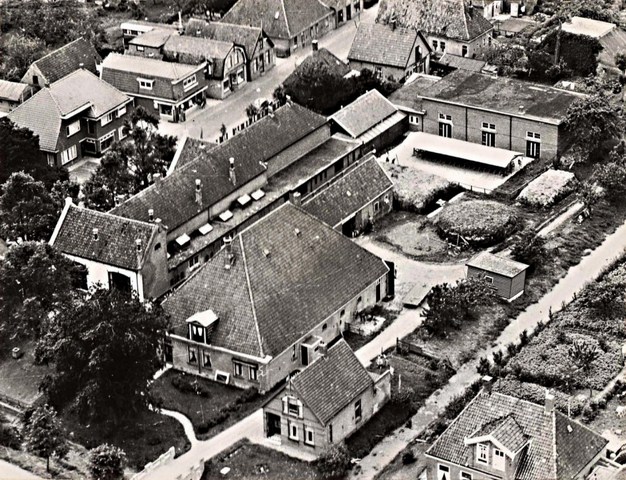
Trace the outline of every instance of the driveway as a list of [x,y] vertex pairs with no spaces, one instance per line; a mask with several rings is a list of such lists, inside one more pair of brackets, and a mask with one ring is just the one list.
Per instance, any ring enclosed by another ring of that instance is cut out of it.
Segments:
[[[180,137],[184,135],[200,138],[201,131],[204,139],[215,141],[220,135],[220,128],[223,123],[229,130],[247,120],[245,109],[258,98],[271,99],[274,89],[286,79],[300,62],[312,52],[310,46],[284,59],[277,58],[275,66],[266,75],[247,84],[241,89],[222,101],[209,101],[204,109],[191,113],[185,123],[177,123],[161,122],[158,129],[163,133]],[[376,19],[378,4],[362,12],[360,19],[354,19],[319,40],[319,47],[327,49],[343,60],[346,59],[359,22],[372,22]]]

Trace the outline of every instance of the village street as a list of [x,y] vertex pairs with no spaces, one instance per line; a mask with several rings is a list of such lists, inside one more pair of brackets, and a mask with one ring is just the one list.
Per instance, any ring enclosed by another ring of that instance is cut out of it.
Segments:
[[[232,128],[244,122],[247,118],[245,108],[259,98],[271,99],[274,89],[288,77],[302,60],[311,54],[311,45],[285,58],[277,58],[275,67],[269,71],[266,75],[251,82],[224,100],[208,100],[205,108],[190,114],[185,123],[175,123],[161,122],[158,129],[163,133],[177,136],[180,138],[184,135],[199,138],[201,134],[204,139],[215,141],[220,135],[220,128],[223,123],[228,129],[230,135]],[[319,48],[326,48],[341,59],[346,60],[359,22],[373,22],[377,14],[378,2],[375,6],[364,10],[361,15],[320,39]]]

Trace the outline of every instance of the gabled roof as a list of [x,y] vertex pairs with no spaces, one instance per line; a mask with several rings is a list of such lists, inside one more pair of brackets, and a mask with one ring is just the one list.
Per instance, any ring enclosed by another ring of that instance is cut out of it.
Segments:
[[466,445],[473,444],[487,440],[496,443],[499,448],[503,448],[513,456],[528,443],[528,438],[518,423],[517,423],[512,415],[508,415],[487,423],[480,428],[465,441]]
[[80,69],[73,72],[49,86],[42,89],[10,113],[9,118],[19,126],[28,128],[39,136],[40,149],[48,151],[56,151],[62,118],[82,109],[87,111],[86,115],[93,118],[97,118],[110,111],[128,102],[130,98],[89,71]]
[[372,378],[345,341],[342,339],[329,348],[325,356],[320,357],[300,372],[291,378],[287,387],[296,391],[300,399],[313,413],[322,424],[326,425],[342,410],[353,402],[367,389],[373,387],[374,383]]
[[[257,162],[266,162],[288,147],[294,144],[327,123],[327,119],[323,116],[294,103],[290,102],[275,110],[272,116],[266,116],[238,134],[216,147],[210,146],[210,155],[218,155],[227,159],[231,156],[235,158],[246,156],[251,157]],[[205,156],[208,152],[197,147],[208,142],[192,140],[181,146],[182,150],[175,168],[184,166],[200,156]]]
[[[426,453],[431,456],[459,465],[466,465],[467,460],[473,453],[473,445],[465,445],[465,440],[474,436],[475,432],[492,423],[507,417],[513,419],[518,427],[529,440],[527,450],[521,459],[515,476],[516,480],[568,480],[573,478],[595,458],[607,444],[607,440],[576,421],[570,419],[556,410],[548,413],[543,406],[498,393],[481,392],[474,398],[441,436],[436,441]],[[507,420],[509,427],[511,422]]]
[[335,227],[347,218],[359,211],[367,205],[393,187],[393,183],[373,156],[372,156],[346,174],[312,197],[302,208],[331,227]]
[[381,0],[377,20],[381,23],[388,23],[394,17],[399,26],[415,29],[420,31],[427,35],[431,35],[464,41],[469,41],[494,29],[491,23],[484,18],[480,10],[468,6],[466,0]]
[[353,138],[356,138],[363,134],[392,115],[397,112],[397,108],[381,94],[377,90],[373,89],[365,93],[330,117],[334,121]]
[[190,55],[204,58],[205,59],[225,59],[229,53],[233,48],[233,43],[214,40],[208,38],[183,35],[185,36],[172,36],[165,42],[164,51],[173,53]]
[[162,304],[171,317],[174,333],[186,336],[186,320],[199,311],[213,310],[220,319],[210,339],[210,344],[259,357],[278,355],[344,306],[367,287],[386,274],[388,269],[381,260],[331,228],[299,209],[287,203],[251,225],[232,241],[232,253],[235,259],[229,270],[224,267],[227,253],[224,248],[211,260],[203,265]]
[[198,70],[198,66],[181,63],[167,62],[161,60],[131,55],[123,55],[115,53],[110,53],[104,60],[102,64],[102,78],[106,80],[111,71],[118,71],[142,75],[148,78],[153,77],[161,78],[171,80],[181,80],[191,74]]
[[258,42],[263,32],[260,27],[255,27],[230,23],[216,22],[208,22],[202,19],[195,18],[191,18],[187,23],[185,27],[185,34],[189,36],[197,36],[211,39],[219,41],[233,43],[244,48],[247,58],[251,59],[255,51]]
[[494,273],[507,277],[512,278],[524,271],[528,268],[528,265],[514,261],[510,259],[495,255],[489,252],[483,252],[468,261],[465,265]]
[[[140,222],[105,213],[78,207],[68,203],[65,207],[50,243],[62,253],[130,270],[137,271],[141,269],[147,252],[151,247],[151,240],[157,232],[159,227],[155,224]],[[141,240],[141,251],[137,252],[137,239]],[[94,228],[98,228],[98,239],[94,238]]]
[[13,82],[0,79],[0,98],[8,100],[15,102],[19,102],[23,97],[26,92],[33,88],[29,85],[24,83]]
[[223,22],[257,27],[261,27],[270,38],[291,39],[333,12],[318,0],[238,0],[223,18]]
[[412,28],[404,28],[400,27],[393,29],[387,25],[379,23],[366,23],[360,22],[348,55],[348,60],[353,60],[380,65],[405,68],[415,59],[415,45],[419,38],[426,47],[421,55],[426,55],[430,50],[428,43],[419,32]]
[[31,66],[36,66],[49,83],[55,82],[76,70],[83,68],[95,74],[97,73],[96,64],[103,61],[91,43],[81,37],[48,54],[34,62]]
[[176,34],[170,29],[163,29],[157,28],[141,34],[131,39],[128,43],[132,45],[137,45],[147,47],[157,48],[161,48],[171,36]]

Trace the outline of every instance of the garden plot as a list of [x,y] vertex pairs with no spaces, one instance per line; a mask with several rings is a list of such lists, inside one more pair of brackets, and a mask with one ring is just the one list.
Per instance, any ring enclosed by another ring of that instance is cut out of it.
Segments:
[[576,185],[576,179],[574,173],[560,170],[556,170],[550,169],[528,184],[522,191],[517,199],[524,204],[536,207],[548,207],[554,204],[572,192]]

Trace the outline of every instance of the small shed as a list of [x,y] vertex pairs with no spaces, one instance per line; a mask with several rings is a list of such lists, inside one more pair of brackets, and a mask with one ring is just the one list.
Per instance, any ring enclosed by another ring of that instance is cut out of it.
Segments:
[[483,278],[487,283],[491,284],[496,291],[498,295],[510,301],[515,299],[524,293],[525,286],[526,272],[528,265],[495,255],[488,252],[484,252],[471,259],[466,264],[468,268],[467,278]]

